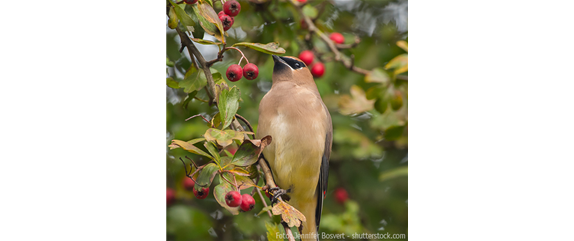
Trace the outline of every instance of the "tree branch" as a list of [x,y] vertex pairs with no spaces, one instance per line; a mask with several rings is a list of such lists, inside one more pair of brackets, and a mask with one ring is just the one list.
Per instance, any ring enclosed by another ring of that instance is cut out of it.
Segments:
[[[309,31],[317,35],[326,43],[330,50],[334,53],[336,61],[341,62],[344,66],[353,71],[365,75],[371,71],[357,67],[347,59],[341,57],[342,55],[333,41],[321,31],[317,28],[313,22],[308,16],[304,15],[301,6],[295,6],[298,10],[299,14],[301,15],[308,26]],[[339,45],[342,47],[348,47],[343,45]]]
[[196,57],[205,75],[207,80],[207,84],[208,88],[207,88],[210,99],[210,103],[215,103],[215,84],[208,65],[204,58],[187,35],[178,28],[176,30],[180,37],[182,45],[185,45],[187,48],[191,58]]

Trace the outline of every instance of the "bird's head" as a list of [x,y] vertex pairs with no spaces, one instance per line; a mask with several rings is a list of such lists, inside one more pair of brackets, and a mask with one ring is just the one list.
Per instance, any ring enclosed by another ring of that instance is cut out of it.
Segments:
[[272,55],[274,62],[274,66],[272,78],[273,82],[284,81],[290,81],[306,83],[314,83],[313,77],[308,67],[299,59],[295,57],[289,56],[282,56]]

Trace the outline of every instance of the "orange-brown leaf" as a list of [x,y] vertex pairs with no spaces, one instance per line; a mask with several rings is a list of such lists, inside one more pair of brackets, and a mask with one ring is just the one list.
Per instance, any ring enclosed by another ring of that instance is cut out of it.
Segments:
[[283,221],[284,221],[291,227],[295,226],[298,227],[300,226],[302,221],[305,222],[306,220],[305,216],[299,211],[290,205],[283,201],[279,201],[272,209],[273,216],[274,215],[281,215]]

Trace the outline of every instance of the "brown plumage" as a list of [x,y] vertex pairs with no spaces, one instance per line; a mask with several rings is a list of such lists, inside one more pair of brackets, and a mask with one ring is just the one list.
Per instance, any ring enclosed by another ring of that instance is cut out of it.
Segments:
[[278,186],[286,190],[290,189],[289,195],[292,199],[288,202],[305,215],[306,221],[303,225],[303,239],[314,238],[317,233],[322,209],[322,203],[327,186],[328,170],[328,162],[331,150],[332,136],[332,124],[330,115],[320,96],[310,71],[302,61],[294,57],[280,57],[273,55],[275,63],[272,79],[273,83],[271,90],[261,100],[259,108],[259,121],[257,133],[258,139],[270,134],[273,139],[272,143],[264,149],[263,154],[268,161],[276,182]]

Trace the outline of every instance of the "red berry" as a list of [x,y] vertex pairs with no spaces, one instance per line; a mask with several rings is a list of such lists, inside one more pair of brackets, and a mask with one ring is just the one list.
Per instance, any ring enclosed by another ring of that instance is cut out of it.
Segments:
[[233,17],[237,16],[241,9],[241,5],[235,0],[230,0],[232,1],[227,1],[223,6],[223,10],[225,13],[226,14]]
[[345,40],[344,39],[343,35],[339,33],[335,32],[335,33],[330,34],[330,39],[334,42],[338,44],[343,44]]
[[298,57],[308,66],[312,64],[314,59],[314,55],[313,52],[309,50],[305,50],[300,53]]
[[243,71],[241,67],[237,64],[232,64],[234,65],[229,66],[226,72],[227,79],[233,82],[237,81],[242,78],[243,75],[242,74]]
[[255,64],[252,63],[246,64],[243,69],[243,74],[247,80],[252,80],[258,77],[258,68]]
[[196,198],[200,199],[204,199],[208,196],[209,192],[209,188],[202,188],[199,192],[197,189],[193,189],[193,192]]
[[221,12],[218,12],[218,16],[220,19],[222,15],[225,14],[223,11],[219,11]]
[[234,20],[231,16],[224,14],[222,14],[219,18],[222,23],[224,31],[228,31],[226,30],[230,29],[234,22]]
[[322,77],[325,71],[325,69],[324,64],[320,62],[317,62],[312,66],[311,71],[312,75],[317,78]]
[[240,206],[242,210],[246,212],[251,210],[254,208],[255,202],[255,201],[251,195],[247,194],[243,194],[242,196],[242,200]]
[[305,1],[307,0],[298,0],[298,2],[303,3],[307,2]]
[[199,0],[184,0],[185,3],[189,4],[193,4],[197,2]]
[[167,188],[166,193],[167,199],[166,203],[168,206],[172,204],[172,203],[175,199],[175,191],[172,189],[171,188]]
[[339,203],[343,204],[348,198],[348,194],[346,190],[342,188],[337,188],[334,193],[335,200]]
[[195,183],[195,181],[193,179],[186,176],[185,178],[184,176],[183,184],[184,188],[189,191],[192,191],[194,187]]
[[235,207],[239,206],[242,202],[242,197],[240,193],[236,191],[230,191],[230,192],[226,194],[225,199],[227,205],[231,207]]

